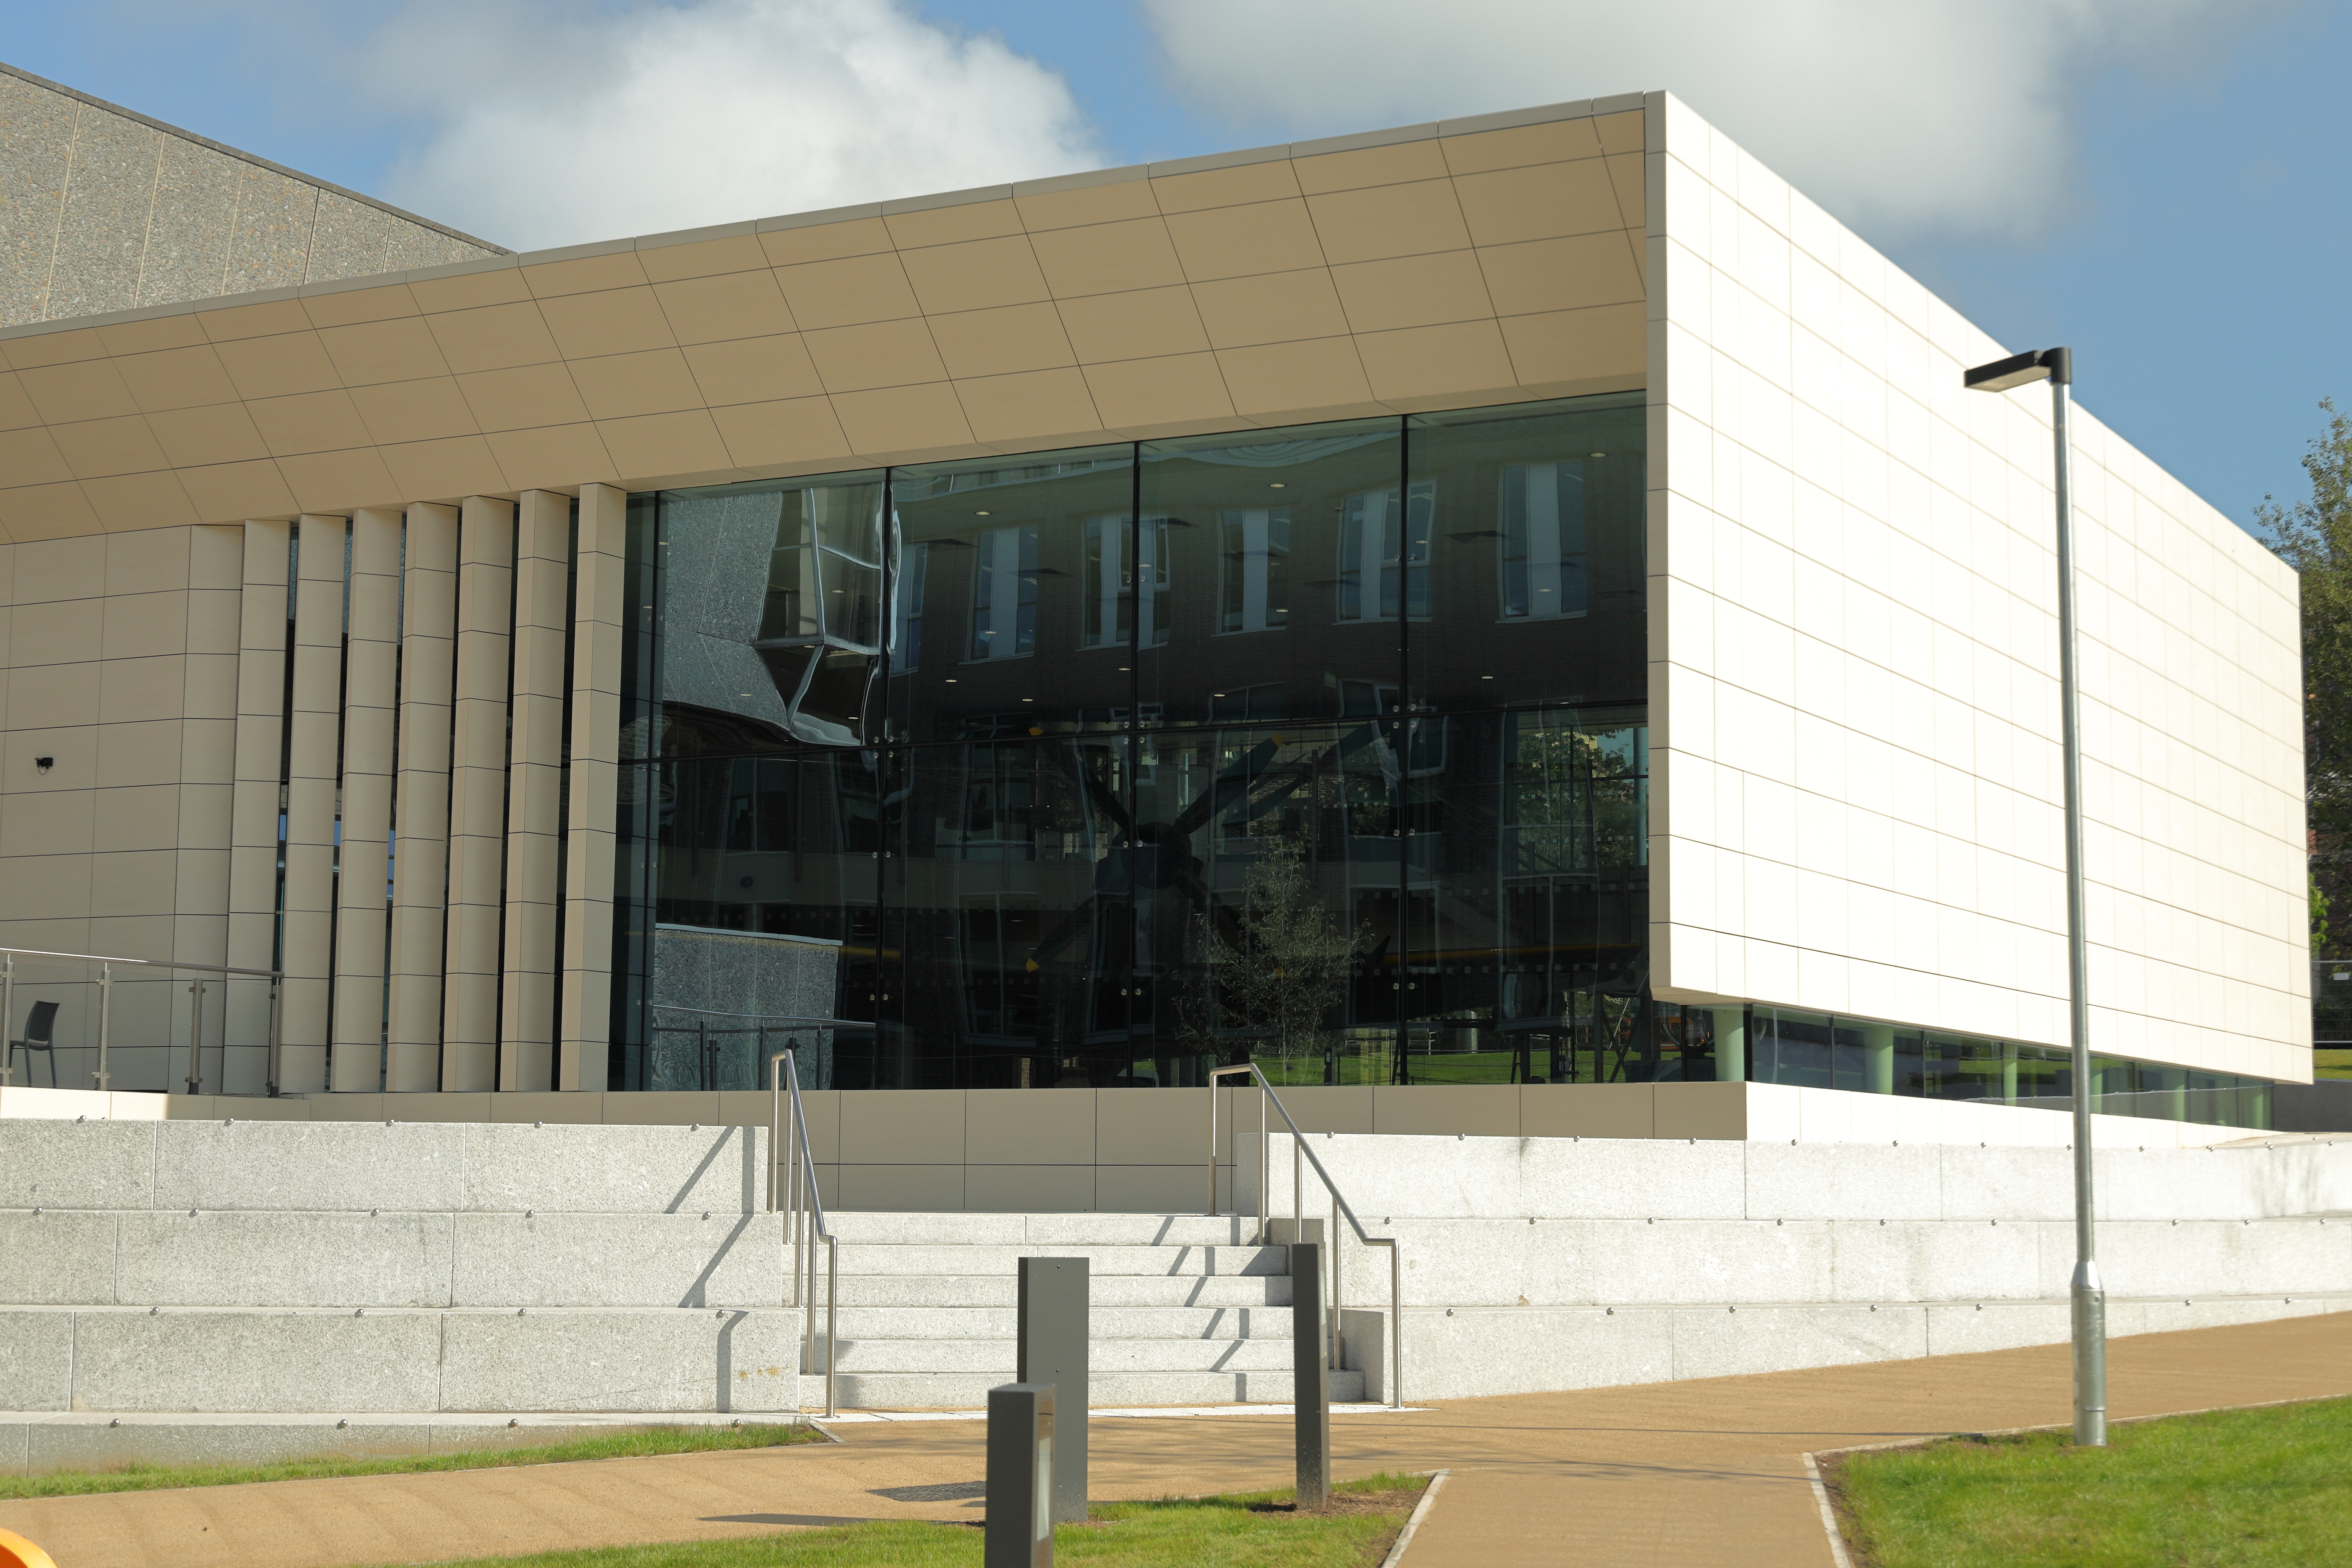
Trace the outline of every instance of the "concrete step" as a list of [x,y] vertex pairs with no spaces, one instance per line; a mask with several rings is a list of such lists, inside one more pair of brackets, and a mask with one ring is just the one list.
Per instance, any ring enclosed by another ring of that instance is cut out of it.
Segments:
[[1214,1276],[1288,1274],[1287,1248],[1248,1246],[1061,1246],[1045,1254],[1029,1247],[987,1245],[881,1244],[843,1242],[838,1249],[842,1275],[923,1274],[1016,1274],[1018,1260],[1026,1255],[1087,1258],[1092,1276]]
[[340,1412],[791,1410],[799,1405],[801,1315],[790,1311],[685,1309],[551,1310],[398,1310],[0,1308],[0,1408],[26,1411],[78,1410],[288,1414]]
[[[1168,1276],[1148,1275],[1090,1275],[1090,1300],[1097,1310],[1116,1307],[1286,1307],[1291,1300],[1287,1275]],[[973,1308],[1017,1308],[1017,1279],[1012,1275],[911,1274],[844,1274],[838,1283],[840,1306]],[[821,1267],[815,1292],[821,1308],[824,1299],[825,1282]]]
[[828,1214],[828,1224],[844,1244],[1009,1246],[1032,1254],[1065,1247],[1189,1245],[1238,1246],[1253,1240],[1258,1226],[1255,1215],[1108,1214],[1013,1215],[855,1212]]
[[[1089,1381],[1089,1403],[1094,1407],[1210,1405],[1232,1403],[1288,1403],[1293,1397],[1292,1376],[1286,1368],[1280,1371],[1093,1373]],[[1004,1381],[990,1374],[876,1373],[836,1373],[836,1400],[843,1408],[898,1409],[970,1409],[984,1406],[988,1389]],[[1364,1398],[1364,1373],[1340,1370],[1330,1374],[1330,1396],[1334,1402],[1354,1402]],[[811,1379],[811,1389],[821,1398],[821,1379]]]
[[[1098,1302],[1091,1307],[1088,1328],[1094,1340],[1132,1339],[1224,1341],[1253,1336],[1286,1336],[1292,1331],[1289,1306],[1106,1306]],[[845,1340],[1012,1339],[1017,1332],[1017,1306],[844,1306],[839,1314],[839,1331]]]
[[331,1212],[202,1210],[44,1211],[0,1211],[0,1300],[17,1305],[242,1307],[766,1307],[782,1300],[788,1263],[779,1215],[697,1211],[670,1214]]
[[[1249,1339],[1096,1339],[1088,1348],[1093,1373],[1288,1371],[1292,1365],[1292,1343],[1287,1336]],[[1013,1339],[956,1339],[850,1340],[845,1337],[838,1343],[837,1373],[988,1373],[1003,1382],[1012,1381],[1017,1363],[1017,1350]]]

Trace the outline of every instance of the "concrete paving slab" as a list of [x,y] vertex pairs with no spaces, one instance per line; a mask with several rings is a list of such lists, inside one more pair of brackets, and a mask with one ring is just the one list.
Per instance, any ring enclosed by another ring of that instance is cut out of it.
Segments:
[[[1502,1568],[1566,1562],[1666,1568],[1739,1563],[1743,1568],[1829,1568],[1832,1561],[1802,1462],[1809,1451],[1949,1433],[2063,1422],[2068,1413],[2068,1352],[2063,1345],[1580,1392],[1454,1401],[1402,1412],[1334,1414],[1336,1476],[1448,1468],[1453,1479],[1412,1545],[1411,1568]],[[894,1490],[974,1485],[985,1473],[982,1421],[898,1419],[838,1423],[839,1444],[444,1474],[295,1482],[0,1503],[0,1525],[37,1542],[71,1568],[347,1568],[610,1544],[754,1535],[856,1518],[980,1519],[979,1497],[905,1502]],[[2111,1411],[2119,1416],[2352,1394],[2352,1363],[2339,1353],[2352,1314],[2118,1339],[2111,1345]],[[1286,1485],[1292,1462],[1290,1425],[1263,1410],[1169,1420],[1106,1420],[1090,1433],[1095,1497],[1105,1500]]]

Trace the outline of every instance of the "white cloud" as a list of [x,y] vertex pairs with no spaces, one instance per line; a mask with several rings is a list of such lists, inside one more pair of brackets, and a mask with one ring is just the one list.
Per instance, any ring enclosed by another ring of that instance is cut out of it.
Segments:
[[1234,121],[1320,134],[1637,90],[1669,89],[1842,218],[1874,232],[2029,233],[2042,225],[2067,196],[2075,130],[2068,103],[2077,78],[2102,63],[2177,58],[2274,5],[2264,0],[1139,0],[1168,56],[1173,85],[1192,102]]
[[421,0],[394,13],[370,41],[364,77],[385,107],[425,126],[382,190],[387,199],[514,247],[536,248],[1045,176],[1099,165],[1091,129],[1060,76],[990,37],[966,37],[921,21],[902,0],[687,0],[686,4],[561,5],[525,0]]

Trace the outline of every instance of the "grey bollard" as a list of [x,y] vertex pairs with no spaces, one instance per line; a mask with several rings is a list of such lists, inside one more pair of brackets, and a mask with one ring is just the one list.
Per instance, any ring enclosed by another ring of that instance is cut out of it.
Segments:
[[1053,1561],[1053,1496],[1055,1389],[1050,1384],[1013,1384],[989,1390],[986,1445],[986,1489],[983,1553],[984,1568],[1049,1568]]
[[1059,1429],[1055,1445],[1053,1519],[1057,1521],[1084,1521],[1087,1515],[1087,1434],[1089,1358],[1089,1264],[1086,1258],[1021,1258],[1018,1261],[1018,1312],[1016,1379],[1019,1384],[1054,1384]]
[[1328,1507],[1330,1475],[1329,1386],[1325,1347],[1321,1244],[1296,1243],[1289,1247],[1289,1272],[1291,1280],[1297,1510],[1321,1510]]

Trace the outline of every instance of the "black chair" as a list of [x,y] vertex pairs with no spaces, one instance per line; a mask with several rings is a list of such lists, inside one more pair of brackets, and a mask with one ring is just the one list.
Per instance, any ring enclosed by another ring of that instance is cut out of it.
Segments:
[[52,1087],[58,1086],[54,1042],[55,1021],[60,1005],[53,1001],[39,1001],[32,1005],[26,1022],[24,1037],[12,1042],[13,1047],[26,1053],[26,1060],[27,1087],[31,1087],[30,1053],[37,1051],[48,1053],[51,1067]]

